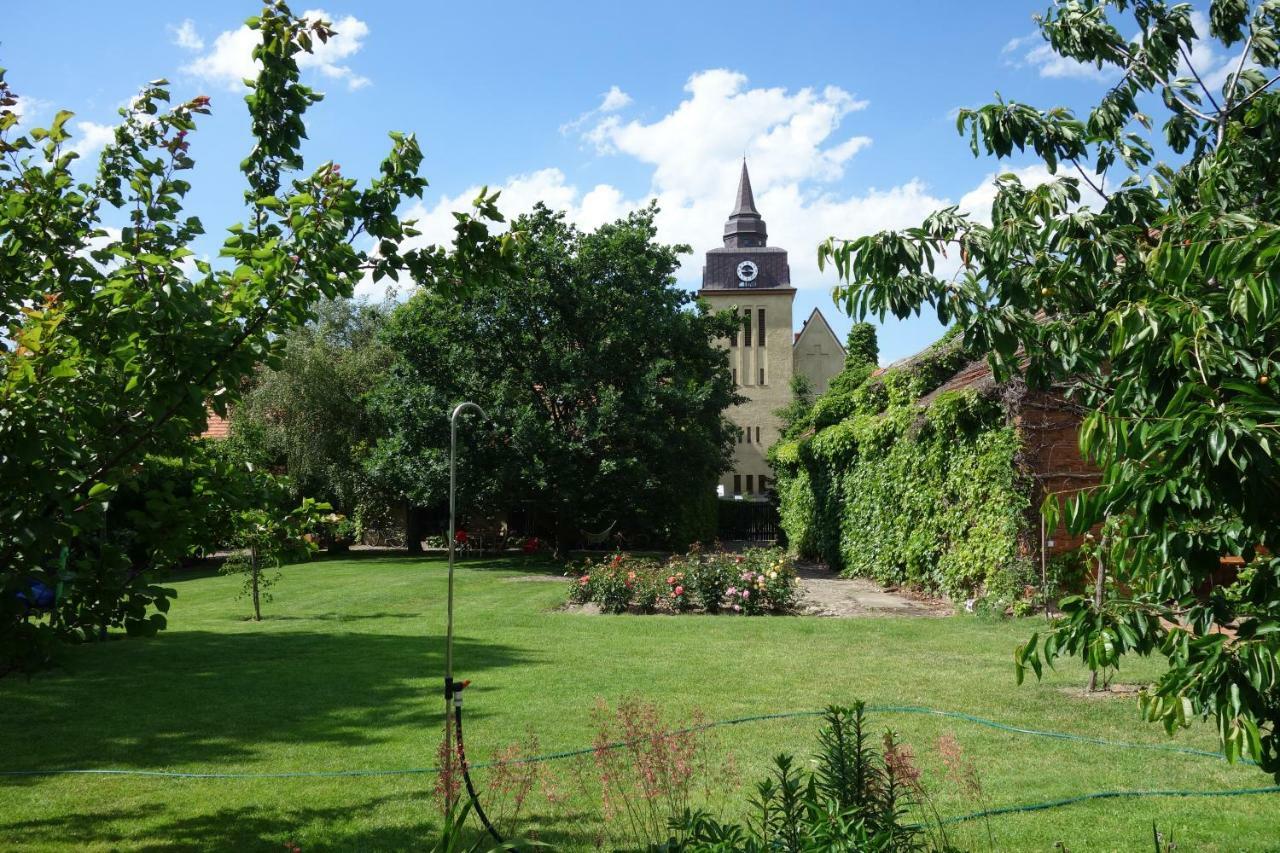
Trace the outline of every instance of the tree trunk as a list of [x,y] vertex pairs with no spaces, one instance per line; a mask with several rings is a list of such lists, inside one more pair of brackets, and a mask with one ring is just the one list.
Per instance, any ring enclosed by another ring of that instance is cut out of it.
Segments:
[[259,576],[260,574],[259,563],[256,549],[250,549],[252,595],[252,600],[254,612],[254,621],[261,622],[260,603]]
[[[1101,554],[1101,545],[1097,561],[1097,565],[1095,582],[1094,599],[1095,608],[1100,611],[1103,601],[1104,588],[1105,580],[1105,569]],[[1097,690],[1098,676],[1097,670],[1091,671],[1087,690],[1094,693]]]
[[411,503],[405,503],[405,542],[408,553],[413,554],[418,554],[422,553],[421,543],[422,537],[421,511]]

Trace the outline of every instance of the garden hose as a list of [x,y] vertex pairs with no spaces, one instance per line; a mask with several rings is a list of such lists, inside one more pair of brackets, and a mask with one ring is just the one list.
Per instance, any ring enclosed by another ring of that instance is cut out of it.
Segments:
[[469,772],[469,765],[466,758],[463,733],[462,691],[471,682],[467,681],[455,682],[447,677],[445,689],[447,697],[451,695],[456,737],[456,750],[464,781],[473,809],[484,827],[499,845],[504,841],[484,812]]
[[[175,779],[228,780],[363,777],[439,774],[441,767],[400,769],[327,771],[300,771],[265,773],[197,772],[129,769],[0,770],[0,777],[25,777],[70,775],[156,777]],[[1124,749],[1147,750],[1222,760],[1226,758],[1222,753],[1170,744],[1116,741],[1097,737],[1019,727],[966,713],[916,706],[867,705],[868,712],[940,716],[1015,734]],[[1275,786],[1212,790],[1115,790],[1092,792],[1035,803],[1008,805],[945,818],[944,823],[950,824],[988,817],[1053,809],[1091,800],[1158,797],[1211,798],[1280,794],[1280,785]],[[474,807],[488,831],[501,842],[481,808],[469,772],[472,767],[466,760],[463,747],[460,698],[450,682],[445,686],[453,700],[455,729],[464,778]],[[624,741],[599,746],[574,749],[511,760],[479,762],[473,766],[478,769],[503,765],[551,762],[592,754],[602,749],[622,749],[629,744]],[[705,723],[677,731],[683,733],[756,722],[822,716],[822,711],[810,710],[752,715]],[[1240,758],[1239,763],[1253,765],[1252,759]]]

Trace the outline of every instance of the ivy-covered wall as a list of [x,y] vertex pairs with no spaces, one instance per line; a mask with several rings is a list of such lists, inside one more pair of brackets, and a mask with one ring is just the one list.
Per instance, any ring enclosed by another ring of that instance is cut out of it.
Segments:
[[851,389],[833,382],[833,390],[816,401],[810,414],[771,450],[783,524],[792,547],[800,556],[819,559],[846,575],[868,576],[886,584],[908,585],[967,599],[979,592],[1009,600],[1016,598],[1031,567],[1018,556],[1018,539],[1028,521],[1029,496],[1016,462],[1021,443],[1000,402],[969,389],[941,393],[924,406],[919,402],[969,361],[951,335],[909,363],[863,379]]

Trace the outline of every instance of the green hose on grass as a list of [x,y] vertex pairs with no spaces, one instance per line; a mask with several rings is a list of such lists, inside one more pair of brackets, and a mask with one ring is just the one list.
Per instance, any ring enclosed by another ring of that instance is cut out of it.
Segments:
[[[126,769],[64,769],[0,771],[0,778],[69,775],[151,777],[178,779],[268,780],[273,779],[397,776],[438,774],[438,767],[380,770],[306,771],[268,773],[232,773],[169,771]],[[1117,741],[1103,738],[1020,727],[965,713],[935,709],[923,706],[870,705],[866,710],[881,713],[935,716],[958,720],[1014,734],[1084,743],[1112,748],[1146,750],[1225,760],[1223,753],[1166,744]],[[1092,800],[1170,797],[1189,798],[1232,797],[1280,793],[1278,786],[1272,786],[1206,791],[1173,789],[1161,790],[1115,790],[1094,792],[1034,803],[998,807],[942,819],[944,824],[952,824],[988,817],[1058,808]],[[821,716],[822,711],[810,710],[745,716],[706,723],[680,730],[678,734],[756,722]],[[470,765],[473,770],[502,765],[550,762],[593,754],[599,747],[585,747],[507,761],[478,762]],[[599,748],[617,749],[627,746],[627,742],[614,742]],[[1251,759],[1240,759],[1241,764],[1256,764]]]

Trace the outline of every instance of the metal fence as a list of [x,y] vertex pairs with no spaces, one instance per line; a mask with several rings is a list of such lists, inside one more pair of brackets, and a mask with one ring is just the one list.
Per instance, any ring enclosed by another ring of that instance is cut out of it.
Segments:
[[720,540],[733,540],[757,543],[782,543],[785,537],[781,527],[778,509],[774,502],[759,500],[731,500],[723,499],[718,501],[718,512],[717,535]]

